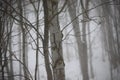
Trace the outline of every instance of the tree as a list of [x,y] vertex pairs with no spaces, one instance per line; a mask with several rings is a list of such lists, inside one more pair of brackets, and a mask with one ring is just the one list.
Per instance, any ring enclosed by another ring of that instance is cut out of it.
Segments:
[[[26,56],[27,58],[26,45],[26,31],[24,27],[24,23],[22,22],[24,22],[23,17],[23,5],[22,7],[23,2],[20,0],[18,0],[18,6],[20,15],[19,16],[20,21],[20,25],[22,33],[22,59],[24,66],[28,67],[27,66],[27,61]],[[24,77],[25,75],[25,80],[27,80],[29,77],[26,69],[23,67]]]
[[[88,62],[87,53],[87,49],[86,34],[86,24],[85,19],[86,21],[87,15],[86,17],[87,12],[85,13],[83,12],[86,12],[84,11],[88,9],[86,8],[85,9],[82,1],[83,0],[81,0],[82,12],[84,13],[83,15],[83,21],[82,25],[83,29],[82,28],[83,35],[81,39],[81,34],[80,30],[79,21],[76,15],[76,6],[75,5],[77,4],[77,0],[75,3],[73,0],[69,0],[68,3],[68,8],[71,19],[71,20],[74,20],[73,22],[72,23],[72,24],[74,28],[73,28],[75,35],[75,36],[77,43],[79,56],[81,68],[83,79],[84,80],[89,80],[88,69]],[[89,7],[88,6],[88,3],[90,2],[86,1],[85,7]],[[76,18],[75,20],[74,19],[75,17]]]
[[49,18],[48,7],[49,9],[48,4],[50,4],[49,1],[45,0],[43,0],[44,14],[44,23],[45,23],[44,27],[45,25],[44,30],[44,34],[43,47],[43,51],[45,59],[45,65],[47,73],[47,79],[49,80],[53,80],[52,73],[50,66],[49,55],[48,45],[49,37],[49,23],[48,25],[49,21]]
[[[95,35],[90,33],[92,33],[92,32],[96,33],[95,29],[92,31],[94,24],[92,26],[92,22],[96,23],[100,21],[97,26],[100,26],[99,30],[101,30],[100,35],[103,35],[95,37],[95,41],[96,43],[97,39],[102,42],[102,46],[95,43],[95,45],[97,45],[102,48],[103,51],[109,55],[105,56],[107,55],[102,56],[107,59],[107,56],[109,59],[110,65],[111,79],[111,80],[116,79],[117,79],[116,75],[117,74],[118,76],[120,63],[119,57],[120,59],[120,26],[119,28],[120,16],[119,18],[120,11],[119,0],[41,0],[43,1],[37,0],[0,0],[0,79],[3,80],[12,80],[16,79],[21,80],[25,79],[26,80],[33,80],[33,78],[36,80],[42,79],[41,76],[46,76],[47,73],[47,79],[50,80],[65,80],[65,69],[69,68],[65,68],[65,61],[67,64],[66,65],[71,64],[71,60],[67,63],[66,59],[63,59],[67,57],[63,55],[66,54],[69,59],[73,59],[68,55],[72,55],[70,51],[66,51],[70,48],[67,46],[68,48],[64,48],[63,42],[65,38],[67,43],[70,39],[72,40],[76,39],[77,46],[76,53],[78,49],[78,51],[80,67],[82,75],[82,80],[89,80],[94,77],[94,75],[92,65],[93,62],[95,64],[93,60],[97,58],[91,56],[93,55],[96,50],[92,45],[91,40]],[[28,66],[28,62],[29,62],[31,55],[28,55],[28,50],[31,51],[30,54],[34,55],[32,60],[36,63],[32,67],[36,68],[31,70],[31,66]],[[46,69],[46,73],[44,75],[41,71],[41,74],[39,78],[39,67],[41,67],[42,65]],[[71,27],[72,29],[67,33],[63,34],[64,32],[64,28],[67,32]],[[60,19],[65,19],[63,18],[68,18],[69,20],[67,20],[64,22]],[[66,39],[63,35],[65,35],[70,38]],[[67,13],[70,13],[66,15],[68,16],[62,16]],[[71,31],[75,32],[72,34],[69,32]],[[108,66],[109,64],[109,63],[104,61]],[[71,39],[71,35],[75,37]],[[42,64],[41,63],[42,60],[44,60]],[[65,25],[66,26],[61,26],[61,25]],[[65,50],[65,53],[62,52]],[[43,31],[43,35],[41,34]],[[88,67],[88,63],[90,64]],[[90,70],[90,74],[88,73]],[[69,24],[68,22],[70,19]],[[63,24],[66,23],[67,25]],[[38,58],[41,57],[41,59]],[[62,30],[60,29],[63,28]],[[33,72],[32,74],[30,73]],[[67,77],[68,79],[68,74]]]
[[[56,0],[54,1],[46,1],[46,8],[44,6],[44,13],[47,13],[45,15],[45,19],[49,20],[45,22],[47,23],[45,24],[49,24],[46,26],[48,26],[47,31],[50,31],[50,37],[51,47],[52,59],[53,63],[52,61],[52,65],[54,80],[65,80],[64,65],[63,55],[62,48],[62,32],[61,34],[58,18],[58,13],[57,15],[58,11],[58,2],[60,2]],[[46,9],[46,12],[45,11]]]

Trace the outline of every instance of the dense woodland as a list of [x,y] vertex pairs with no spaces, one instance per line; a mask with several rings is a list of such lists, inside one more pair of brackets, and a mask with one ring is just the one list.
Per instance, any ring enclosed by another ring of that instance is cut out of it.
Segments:
[[0,0],[0,80],[120,80],[120,0]]

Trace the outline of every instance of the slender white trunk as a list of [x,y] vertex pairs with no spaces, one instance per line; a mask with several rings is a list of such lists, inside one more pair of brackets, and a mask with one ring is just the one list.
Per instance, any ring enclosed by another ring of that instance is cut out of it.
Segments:
[[[92,62],[94,61],[92,59],[93,55],[92,51],[92,47],[91,43],[92,45],[91,40],[91,34],[88,35],[88,41],[89,45],[88,49],[89,47],[89,58],[90,70],[90,78],[93,79],[94,79],[94,74]],[[90,27],[88,22],[88,33],[90,33]]]
[[50,11],[50,15],[51,17],[55,16],[50,23],[50,35],[51,49],[53,64],[52,62],[53,72],[54,80],[65,80],[65,76],[64,67],[65,65],[63,57],[62,43],[62,39],[63,35],[61,31],[60,32],[60,27],[58,17],[58,15],[54,15],[58,12],[58,6],[59,0],[56,0],[51,2],[52,6],[51,9],[52,11],[52,15]]
[[[28,68],[27,54],[27,45],[26,40],[27,42],[26,37],[26,31],[24,27],[23,20],[23,16],[22,18],[23,14],[24,10],[23,12],[23,5],[22,7],[23,3],[21,0],[18,0],[18,4],[19,12],[20,13],[22,14],[20,16],[19,14],[20,24],[21,29],[22,33],[21,37],[22,35],[22,41],[21,39],[22,43],[22,49],[21,47],[22,51],[22,57],[23,63],[26,68]],[[25,75],[25,80],[27,80],[27,78],[29,78],[27,71],[23,66],[24,77]]]

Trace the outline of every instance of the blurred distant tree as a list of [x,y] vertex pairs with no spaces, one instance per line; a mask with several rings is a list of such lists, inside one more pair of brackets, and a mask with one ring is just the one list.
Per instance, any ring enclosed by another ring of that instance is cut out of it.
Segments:
[[[19,11],[17,11],[21,14],[19,14],[19,18],[20,22],[19,21],[20,25],[20,28],[22,29],[20,29],[22,33],[22,41],[21,39],[22,43],[22,49],[21,47],[22,51],[21,50],[22,54],[22,59],[24,66],[26,66],[27,69],[28,67],[27,63],[28,65],[27,60],[27,51],[26,53],[27,49],[27,46],[26,48],[27,42],[26,37],[27,39],[26,35],[26,31],[25,26],[23,22],[24,22],[23,15],[24,15],[23,6],[23,1],[19,0],[18,1],[18,5]],[[23,67],[24,77],[25,75],[25,80],[27,80],[29,77],[26,69]]]
[[84,11],[88,9],[88,5],[89,1],[83,1],[85,2],[85,6],[82,0],[80,1],[81,5],[82,9],[81,7],[83,15],[82,31],[83,36],[81,36],[80,28],[79,23],[79,18],[78,20],[77,15],[76,11],[77,13],[76,7],[78,6],[76,6],[78,2],[73,0],[69,0],[68,3],[68,9],[70,16],[71,20],[75,20],[72,22],[74,32],[75,34],[75,36],[77,43],[79,56],[81,68],[83,79],[84,80],[89,80],[88,66],[88,62],[87,49],[86,34],[86,19],[88,19],[88,17],[87,12]]

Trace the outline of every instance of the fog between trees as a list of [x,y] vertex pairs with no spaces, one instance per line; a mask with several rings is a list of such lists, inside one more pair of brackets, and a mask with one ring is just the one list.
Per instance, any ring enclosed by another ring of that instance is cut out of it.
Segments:
[[120,10],[120,0],[0,0],[0,80],[119,80],[120,78],[120,22],[120,16],[119,18]]

